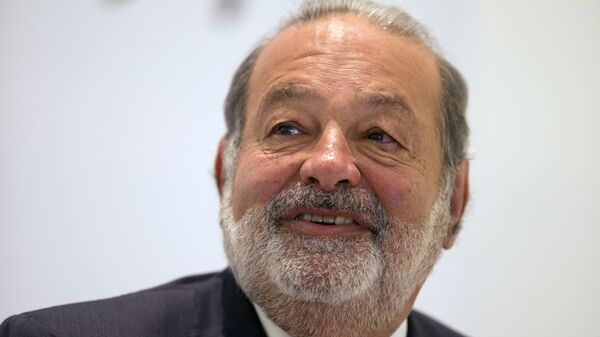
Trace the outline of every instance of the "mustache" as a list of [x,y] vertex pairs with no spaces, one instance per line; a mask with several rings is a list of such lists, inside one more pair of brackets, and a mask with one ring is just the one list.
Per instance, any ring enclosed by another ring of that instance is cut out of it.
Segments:
[[266,209],[267,221],[271,228],[275,228],[279,225],[280,221],[286,217],[289,210],[296,208],[322,208],[341,211],[350,213],[360,215],[365,223],[378,237],[382,237],[389,230],[390,222],[390,217],[376,197],[375,195],[363,189],[357,188],[343,187],[331,192],[326,192],[316,185],[306,185],[299,182],[284,189],[268,202]]

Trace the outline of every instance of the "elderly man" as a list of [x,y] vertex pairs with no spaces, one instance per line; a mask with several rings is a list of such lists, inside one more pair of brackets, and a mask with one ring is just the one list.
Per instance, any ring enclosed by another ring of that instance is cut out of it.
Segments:
[[273,37],[256,48],[241,65],[232,82],[225,109],[228,130],[219,148],[214,167],[222,201],[221,218],[225,249],[231,268],[221,273],[189,277],[154,289],[107,300],[56,307],[11,317],[2,325],[0,336],[398,336],[460,336],[456,332],[411,309],[416,297],[442,249],[453,245],[468,196],[468,163],[464,155],[469,130],[465,122],[466,87],[459,73],[439,55],[425,29],[402,10],[366,1],[305,1],[298,14]]

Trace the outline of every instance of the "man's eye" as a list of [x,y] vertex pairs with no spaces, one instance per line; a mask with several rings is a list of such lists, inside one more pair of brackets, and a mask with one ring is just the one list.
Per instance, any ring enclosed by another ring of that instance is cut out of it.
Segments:
[[375,141],[379,143],[388,143],[396,141],[390,136],[386,133],[380,130],[372,130],[367,134],[367,138],[371,140]]
[[273,129],[272,134],[277,135],[293,136],[302,134],[302,133],[299,128],[293,125],[289,124],[279,124]]

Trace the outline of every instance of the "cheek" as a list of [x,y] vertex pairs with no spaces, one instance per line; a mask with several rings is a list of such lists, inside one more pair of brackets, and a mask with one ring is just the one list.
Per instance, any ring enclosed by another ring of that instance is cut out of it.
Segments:
[[428,215],[429,190],[425,185],[422,180],[407,174],[400,174],[397,172],[389,172],[380,169],[373,171],[369,178],[365,171],[365,178],[369,180],[371,187],[378,199],[386,210],[389,215],[402,221],[411,222],[416,222],[421,220]]
[[234,177],[232,195],[232,203],[235,219],[239,220],[249,208],[256,206],[263,206],[282,190],[286,186],[293,182],[295,177],[297,177],[298,167],[290,157],[279,157],[271,155],[266,155],[262,153],[247,153],[240,156]]

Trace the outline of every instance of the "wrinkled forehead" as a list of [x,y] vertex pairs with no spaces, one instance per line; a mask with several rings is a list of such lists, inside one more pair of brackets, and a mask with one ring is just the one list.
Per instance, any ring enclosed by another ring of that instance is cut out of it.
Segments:
[[[385,31],[366,20],[351,14],[334,14],[313,21],[296,23],[286,28],[272,39],[265,47],[258,59],[251,77],[248,90],[248,106],[250,110],[255,107],[260,95],[277,82],[286,80],[295,81],[306,79],[319,81],[325,91],[348,88],[357,91],[365,88],[389,91],[406,97],[415,104],[418,110],[438,110],[441,89],[438,60],[428,47],[416,38],[403,36],[397,33]],[[430,106],[417,106],[429,103]]]

